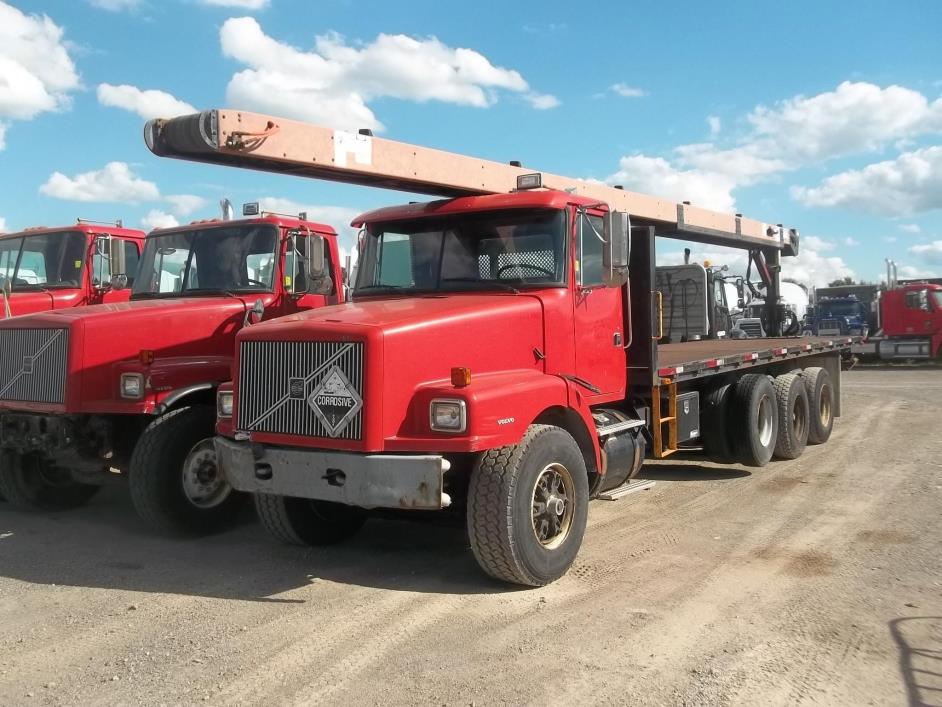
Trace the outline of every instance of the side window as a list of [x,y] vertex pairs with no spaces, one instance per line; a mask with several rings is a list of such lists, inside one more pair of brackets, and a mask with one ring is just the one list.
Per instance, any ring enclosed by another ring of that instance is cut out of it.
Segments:
[[307,249],[306,236],[293,234],[286,249],[283,282],[285,290],[301,293],[308,289],[302,258],[306,256]]
[[916,309],[925,311],[929,311],[928,294],[927,290],[920,290],[922,291],[907,292],[905,296],[905,303],[907,308]]
[[413,239],[410,235],[385,232],[381,238],[378,254],[377,274],[375,284],[402,287],[411,287],[418,280],[422,280],[422,286],[429,286],[428,280],[432,274],[426,272],[429,259],[423,256],[437,254],[427,253],[428,248],[418,248],[415,267],[419,271],[419,277],[413,278]]
[[0,276],[8,278],[12,277],[16,268],[17,261],[22,244],[22,238],[0,240]]
[[584,214],[580,218],[578,259],[579,271],[579,284],[586,286],[600,285],[604,284],[603,273],[603,248],[602,235],[604,226],[602,217]]
[[128,286],[133,285],[139,267],[140,255],[138,245],[132,241],[123,241],[125,252],[126,267],[128,280]]

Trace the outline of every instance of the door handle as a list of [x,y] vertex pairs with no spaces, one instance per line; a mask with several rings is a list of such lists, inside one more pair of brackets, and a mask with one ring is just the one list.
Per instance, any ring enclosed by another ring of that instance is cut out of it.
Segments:
[[656,296],[657,300],[658,322],[658,335],[653,338],[658,340],[662,338],[664,330],[663,325],[663,292],[656,290],[651,293]]

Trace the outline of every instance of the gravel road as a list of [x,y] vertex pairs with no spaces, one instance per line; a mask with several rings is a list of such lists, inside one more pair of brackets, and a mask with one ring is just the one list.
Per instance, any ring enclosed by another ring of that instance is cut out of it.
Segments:
[[513,591],[481,577],[460,529],[375,520],[351,543],[327,549],[291,549],[270,543],[250,517],[234,531],[196,542],[153,537],[134,515],[123,487],[109,489],[80,511],[50,515],[18,513],[0,503],[0,704],[56,704],[638,704],[643,705],[942,704],[942,370],[856,370],[845,374],[844,413],[828,445],[810,447],[800,459],[754,470],[688,461],[648,464],[641,474],[658,482],[654,488],[617,502],[593,502],[584,547],[571,573],[548,588]]

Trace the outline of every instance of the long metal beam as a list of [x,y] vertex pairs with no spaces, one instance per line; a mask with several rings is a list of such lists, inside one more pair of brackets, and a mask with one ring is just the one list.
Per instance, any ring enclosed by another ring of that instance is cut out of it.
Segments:
[[[331,129],[287,119],[236,110],[214,109],[197,114],[147,122],[144,139],[152,153],[161,156],[446,197],[511,192],[516,186],[517,177],[535,170],[356,133]],[[594,198],[630,214],[633,222],[654,226],[659,236],[734,247],[759,247],[780,250],[791,245],[791,235],[784,228],[736,215],[722,213],[609,186],[602,183],[543,173],[543,186]]]

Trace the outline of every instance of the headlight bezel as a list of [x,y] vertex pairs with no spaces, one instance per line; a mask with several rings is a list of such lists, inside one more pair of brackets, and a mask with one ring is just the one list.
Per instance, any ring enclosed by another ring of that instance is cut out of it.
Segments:
[[[121,374],[119,385],[119,394],[122,399],[129,400],[140,400],[144,398],[145,392],[145,378],[143,374],[138,372],[126,372]],[[133,382],[136,387],[136,393],[132,389],[129,393],[129,384]]]
[[[233,414],[234,391],[230,390],[218,390],[216,397],[216,408],[217,418],[222,419],[231,419]],[[226,407],[228,404],[228,412],[226,412]],[[228,403],[224,402],[227,398]]]
[[[464,434],[467,430],[467,404],[465,400],[458,398],[433,398],[429,404],[429,427],[434,432],[450,434]],[[444,406],[453,406],[457,410],[456,426],[446,426],[436,424],[436,409]]]

